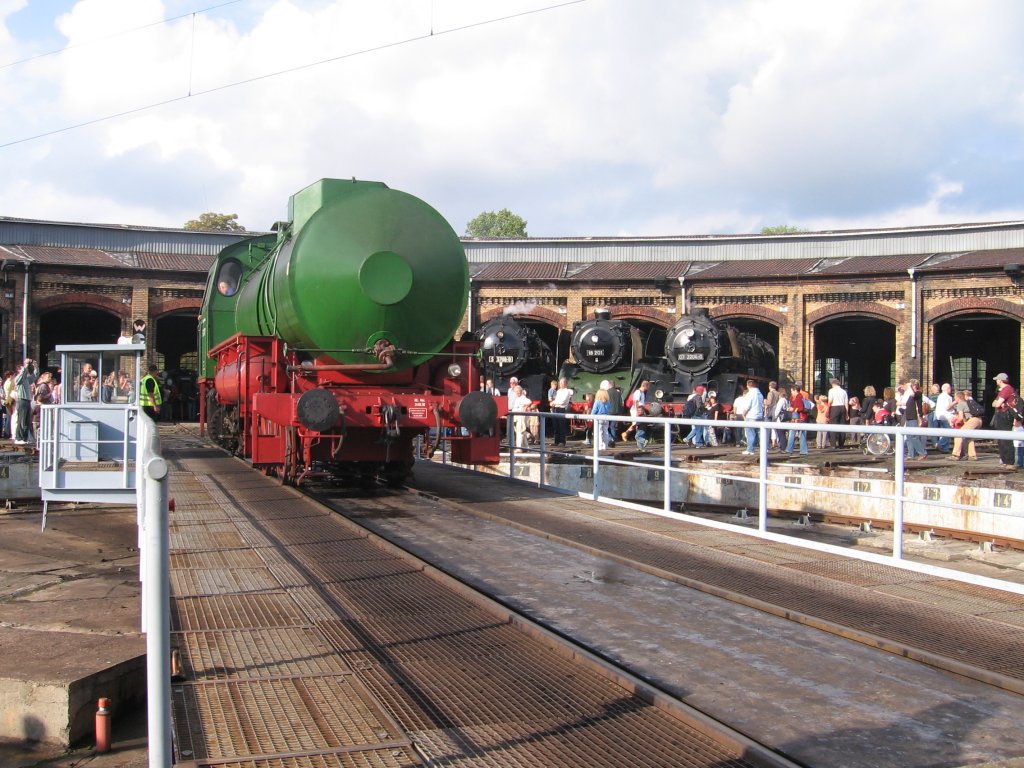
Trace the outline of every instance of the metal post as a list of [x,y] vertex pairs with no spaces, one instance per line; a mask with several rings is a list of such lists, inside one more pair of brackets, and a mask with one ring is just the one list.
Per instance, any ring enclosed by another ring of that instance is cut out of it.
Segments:
[[759,482],[758,486],[759,506],[759,531],[763,532],[767,531],[767,505],[768,471],[768,428],[762,425],[759,429]]
[[509,478],[515,478],[515,437],[513,427],[513,416],[510,412],[506,417],[507,421],[507,429],[506,433],[509,446]]
[[594,436],[592,449],[593,453],[592,476],[592,497],[594,501],[598,501],[600,494],[600,485],[599,481],[600,477],[600,457],[599,448],[601,441],[598,435],[598,431],[604,428],[604,424],[603,419],[594,418]]
[[667,421],[664,426],[664,446],[663,469],[664,473],[663,504],[663,511],[667,512],[671,511],[671,471],[672,433],[672,424]]
[[543,416],[538,416],[539,430],[539,461],[538,459],[539,468],[538,487],[544,487],[546,457],[545,452],[545,436],[546,418]]
[[903,536],[904,500],[905,445],[905,436],[900,430],[895,436],[894,473],[894,508],[893,531],[893,557],[898,560],[902,559]]
[[147,671],[148,745],[150,768],[171,768],[171,758],[170,668],[171,660],[170,636],[169,539],[167,474],[168,466],[162,457],[153,457],[146,462],[144,469],[146,476],[145,520],[146,560],[146,575],[142,588],[148,593],[144,603],[146,613],[144,623],[146,627]]

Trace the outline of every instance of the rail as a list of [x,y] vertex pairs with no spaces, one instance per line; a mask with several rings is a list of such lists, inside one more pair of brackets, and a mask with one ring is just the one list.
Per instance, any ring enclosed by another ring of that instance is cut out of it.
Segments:
[[171,768],[171,694],[170,598],[168,464],[162,457],[157,425],[141,410],[138,416],[138,460],[136,464],[136,477],[140,554],[140,578],[142,582],[142,630],[146,636],[147,671],[148,768]]
[[[757,431],[757,474],[753,475],[696,466],[690,462],[674,465],[671,450],[674,428],[713,426],[707,419],[591,415],[526,412],[509,412],[508,417],[509,455],[509,477],[521,481],[516,472],[516,454],[536,455],[539,466],[538,485],[608,503],[781,542],[860,559],[898,566],[916,571],[1023,594],[1024,586],[931,565],[904,560],[904,511],[908,503],[921,506],[991,513],[993,509],[984,506],[908,496],[905,478],[907,438],[919,436],[924,439],[945,437],[991,441],[1020,439],[1020,433],[987,429],[956,429],[863,425],[841,425],[761,421],[752,422],[730,421],[714,427],[728,427],[734,430],[751,429]],[[790,482],[771,477],[768,471],[773,459],[767,448],[771,431],[782,433],[796,432],[887,436],[892,444],[893,493],[881,495],[856,489]],[[852,550],[768,531],[768,488],[784,488],[808,494],[837,494],[891,503],[893,526],[893,547],[890,556]],[[545,468],[552,452],[545,445],[545,420],[562,418],[593,423],[593,435],[606,423],[623,424],[644,423],[648,428],[648,449],[641,460],[601,454],[597,440],[591,449],[592,491],[562,488],[547,483]],[[673,511],[672,481],[675,476],[709,476],[735,483],[756,484],[758,499],[757,530]],[[663,471],[660,508],[607,496],[602,493],[602,471],[612,466],[633,467],[648,470],[655,466]],[[535,447],[524,448],[515,446],[514,417],[518,416],[538,417],[539,429],[538,442]]]

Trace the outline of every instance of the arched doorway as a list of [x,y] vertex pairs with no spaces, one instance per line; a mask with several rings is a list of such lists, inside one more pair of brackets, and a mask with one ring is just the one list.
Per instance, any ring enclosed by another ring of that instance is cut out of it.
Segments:
[[828,392],[831,378],[837,378],[850,395],[861,396],[865,387],[871,384],[880,396],[883,388],[893,383],[896,354],[896,327],[892,322],[868,316],[858,315],[838,318],[821,322],[814,326],[813,381],[807,384],[817,393]]
[[758,319],[742,317],[719,318],[720,321],[733,326],[743,333],[748,333],[765,342],[774,349],[777,357],[779,353],[779,327],[769,322]]
[[166,387],[165,404],[162,419],[173,421],[195,421],[198,416],[198,377],[197,338],[198,318],[196,312],[192,310],[162,316],[155,321],[156,331],[151,337],[156,354],[156,365],[167,374],[163,381]]
[[163,370],[172,371],[186,369],[195,372],[197,368],[197,340],[198,318],[195,311],[184,313],[176,313],[157,318],[154,338],[157,363]]
[[115,344],[122,331],[122,319],[106,311],[90,307],[67,307],[46,312],[40,315],[39,324],[39,344],[38,357],[41,369],[55,369],[59,364],[59,360],[54,351],[58,345],[83,344]]
[[1021,324],[1019,320],[991,313],[978,312],[960,314],[933,324],[934,354],[932,364],[933,381],[939,383],[949,382],[955,389],[968,389],[979,402],[987,403],[994,399],[995,389],[993,378],[998,373],[1007,373],[1015,387],[1020,383],[1020,360]]

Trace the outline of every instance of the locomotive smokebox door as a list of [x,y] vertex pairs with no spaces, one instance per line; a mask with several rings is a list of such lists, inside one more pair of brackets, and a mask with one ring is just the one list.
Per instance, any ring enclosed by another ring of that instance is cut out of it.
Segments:
[[493,396],[483,392],[476,391],[469,393],[459,402],[458,415],[462,425],[471,431],[479,434],[488,435],[493,433],[497,424],[497,405]]
[[333,395],[323,389],[312,389],[302,394],[296,406],[297,417],[301,424],[311,430],[321,432],[329,430],[335,425],[340,413],[338,402]]

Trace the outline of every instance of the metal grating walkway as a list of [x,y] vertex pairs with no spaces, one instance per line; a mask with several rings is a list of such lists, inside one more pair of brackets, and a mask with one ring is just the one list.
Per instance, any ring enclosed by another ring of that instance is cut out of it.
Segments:
[[177,512],[172,514],[172,642],[181,652],[185,678],[173,686],[175,753],[180,765],[258,768],[437,765],[484,766],[733,766],[786,764],[734,734],[722,735],[710,724],[652,704],[634,690],[547,642],[525,633],[468,596],[444,586],[415,565],[374,544],[335,515],[290,489],[282,488],[215,449],[175,453],[173,440],[164,440]]

